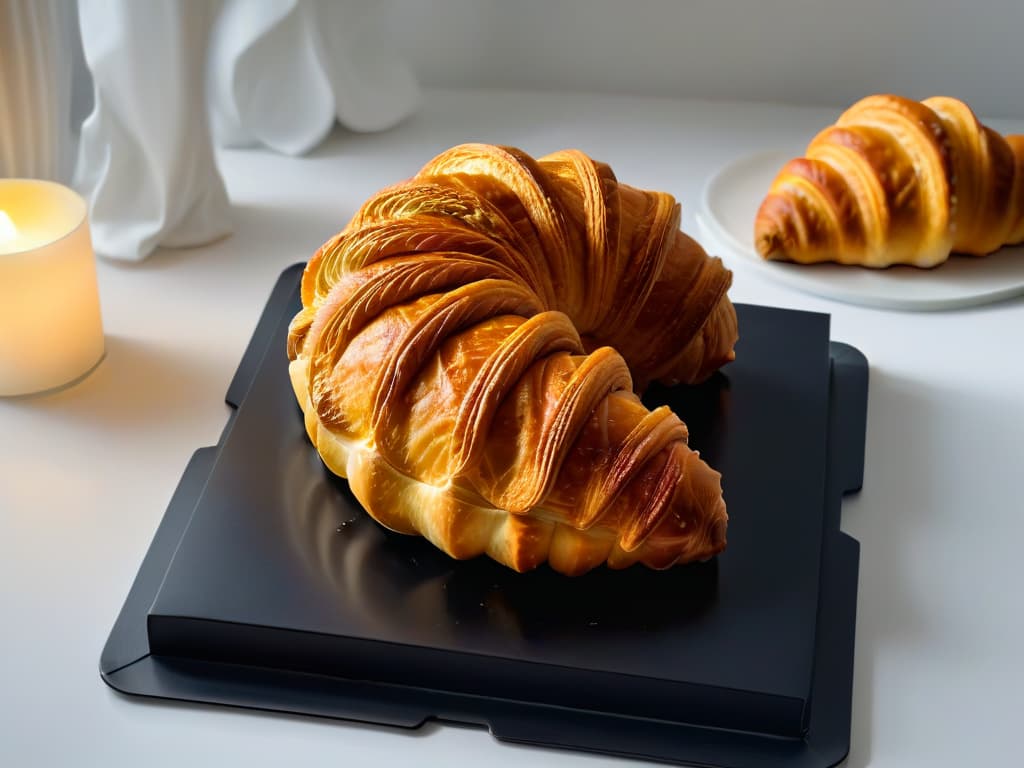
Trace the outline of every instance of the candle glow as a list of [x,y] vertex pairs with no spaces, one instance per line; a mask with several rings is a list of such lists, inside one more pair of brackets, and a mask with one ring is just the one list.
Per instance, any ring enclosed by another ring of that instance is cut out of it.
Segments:
[[18,231],[10,217],[5,211],[0,210],[0,244],[10,243],[18,237]]

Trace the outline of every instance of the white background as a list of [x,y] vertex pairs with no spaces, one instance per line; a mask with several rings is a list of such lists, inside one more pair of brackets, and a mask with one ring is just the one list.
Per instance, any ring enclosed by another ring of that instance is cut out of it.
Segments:
[[734,99],[842,106],[872,92],[892,92],[919,99],[938,94],[957,96],[988,116],[1024,116],[1024,3],[1019,0],[855,0],[516,0],[395,0],[392,26],[404,52],[427,85],[568,89],[678,97]]

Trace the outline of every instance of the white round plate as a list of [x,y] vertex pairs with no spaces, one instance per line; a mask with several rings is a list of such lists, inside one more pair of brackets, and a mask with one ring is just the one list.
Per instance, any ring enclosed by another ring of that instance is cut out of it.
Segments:
[[898,266],[876,269],[830,264],[803,265],[763,260],[755,251],[753,232],[756,213],[773,180],[785,163],[796,155],[778,152],[764,152],[735,161],[722,169],[705,184],[696,218],[703,235],[738,261],[768,277],[809,293],[849,303],[875,307],[911,310],[941,310],[996,302],[1024,293],[1024,246],[1006,247],[986,257],[952,256],[948,261],[932,269]]

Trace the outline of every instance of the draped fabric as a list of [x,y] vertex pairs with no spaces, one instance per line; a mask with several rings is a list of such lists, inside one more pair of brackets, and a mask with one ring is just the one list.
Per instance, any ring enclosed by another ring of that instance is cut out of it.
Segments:
[[228,0],[214,25],[210,50],[209,80],[214,134],[219,143],[230,146],[263,145],[280,152],[293,155],[305,153],[317,145],[337,122],[354,131],[368,132],[388,129],[407,116],[418,102],[417,82],[404,62],[387,45],[386,15],[377,4],[351,0],[332,2],[325,0]]
[[106,258],[143,261],[155,248],[193,246],[211,242],[231,232],[230,204],[215,159],[214,146],[259,147],[295,156],[317,147],[337,123],[356,131],[378,131],[392,127],[413,112],[419,99],[418,84],[406,64],[387,47],[387,3],[315,0],[146,0],[78,0],[83,53],[93,81],[94,106],[82,126],[74,184],[89,198],[95,250]]

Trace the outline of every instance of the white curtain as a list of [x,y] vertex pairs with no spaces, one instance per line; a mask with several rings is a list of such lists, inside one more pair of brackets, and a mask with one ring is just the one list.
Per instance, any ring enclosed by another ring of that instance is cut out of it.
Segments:
[[386,5],[363,1],[297,0],[227,0],[213,28],[209,77],[214,135],[219,143],[230,146],[264,145],[285,154],[301,154],[317,146],[337,121],[351,130],[366,132],[388,129],[407,116],[418,101],[418,87],[410,70],[387,44]]
[[0,0],[0,177],[25,177],[67,181],[73,167],[71,120],[72,56],[76,34],[74,8],[64,0]]
[[200,245],[231,233],[230,206],[215,160],[213,145],[258,147],[295,156],[317,147],[337,122],[354,131],[387,130],[411,114],[419,103],[419,86],[409,69],[388,43],[387,3],[365,0],[225,0],[78,0],[83,51],[93,82],[94,105],[82,128],[74,184],[88,198],[96,253],[115,259],[142,261],[156,248]]

